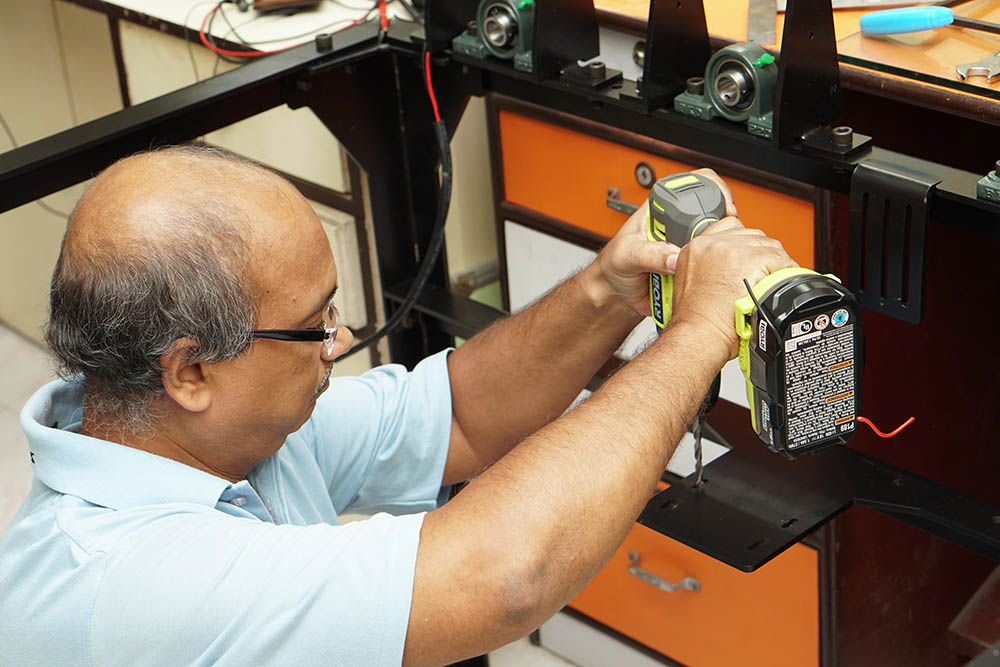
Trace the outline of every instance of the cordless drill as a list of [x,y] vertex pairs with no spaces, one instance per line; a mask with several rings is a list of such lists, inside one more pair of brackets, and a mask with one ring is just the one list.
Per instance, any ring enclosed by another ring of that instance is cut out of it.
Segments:
[[[833,444],[844,444],[854,432],[856,416],[860,413],[864,342],[859,303],[835,276],[797,267],[780,270],[763,279],[735,304],[735,323],[740,342],[739,364],[745,379],[753,429],[769,448],[789,458]],[[696,173],[684,173],[661,178],[650,191],[646,231],[648,240],[673,243],[681,248],[709,226],[725,215],[725,199],[717,183]],[[650,273],[651,311],[659,333],[666,326],[672,314],[673,276]],[[692,432],[695,438],[696,486],[701,484],[703,471],[700,442],[701,419],[717,402],[721,376],[717,376],[693,423]]]
[[[681,248],[726,214],[726,203],[722,191],[716,183],[704,176],[694,173],[682,173],[658,179],[650,190],[646,229],[647,240],[667,242]],[[659,334],[672,316],[674,276],[650,273],[651,312]],[[696,462],[696,486],[700,486],[703,480],[703,462],[701,442],[702,416],[712,409],[718,399],[722,374],[716,376],[692,424]]]

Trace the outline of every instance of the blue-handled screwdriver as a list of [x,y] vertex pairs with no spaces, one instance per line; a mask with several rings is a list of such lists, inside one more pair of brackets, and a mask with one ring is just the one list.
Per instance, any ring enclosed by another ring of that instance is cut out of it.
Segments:
[[909,7],[885,10],[866,14],[860,17],[860,26],[863,34],[874,35],[886,35],[929,30],[949,25],[968,28],[1000,34],[1000,25],[980,20],[956,16],[950,8],[937,6],[928,6],[924,7]]

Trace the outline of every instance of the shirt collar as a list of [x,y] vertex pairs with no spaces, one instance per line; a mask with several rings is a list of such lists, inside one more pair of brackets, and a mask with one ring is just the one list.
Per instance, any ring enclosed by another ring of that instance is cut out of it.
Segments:
[[114,509],[156,504],[188,502],[215,507],[222,493],[232,485],[226,480],[178,462],[130,447],[83,435],[78,432],[82,421],[83,385],[82,377],[56,380],[39,389],[26,403],[20,415],[21,425],[27,437],[36,477],[47,486],[58,492],[79,497],[93,504]]

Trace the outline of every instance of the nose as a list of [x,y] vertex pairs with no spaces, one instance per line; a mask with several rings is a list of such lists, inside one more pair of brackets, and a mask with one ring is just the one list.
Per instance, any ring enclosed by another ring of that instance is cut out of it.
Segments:
[[347,326],[340,326],[337,332],[333,347],[328,355],[326,345],[321,345],[321,356],[324,361],[332,361],[346,352],[351,348],[354,340],[353,334]]

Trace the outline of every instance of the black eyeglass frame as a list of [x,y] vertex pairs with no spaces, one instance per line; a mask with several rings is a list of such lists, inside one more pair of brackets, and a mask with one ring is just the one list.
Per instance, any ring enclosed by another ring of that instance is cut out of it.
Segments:
[[[267,329],[250,331],[250,336],[254,338],[269,339],[282,341],[303,342],[325,342],[328,354],[332,354],[341,323],[341,318],[339,310],[331,299],[327,307],[327,314],[324,318],[324,328],[316,329]],[[329,319],[333,319],[330,327]]]

